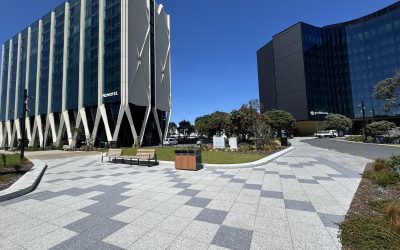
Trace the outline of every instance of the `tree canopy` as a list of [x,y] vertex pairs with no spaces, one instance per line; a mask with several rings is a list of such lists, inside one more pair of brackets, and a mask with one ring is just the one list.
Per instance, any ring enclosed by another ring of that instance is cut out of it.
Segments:
[[394,76],[381,81],[375,86],[373,95],[376,99],[385,101],[384,102],[383,109],[383,111],[387,112],[391,112],[392,111],[399,106],[400,88],[400,71],[398,71]]
[[178,131],[181,134],[186,135],[184,136],[192,134],[195,130],[194,126],[189,122],[191,121],[182,120],[184,121],[179,122]]
[[328,129],[332,129],[340,131],[346,131],[351,128],[352,128],[353,124],[352,120],[345,116],[340,114],[329,114],[325,117],[325,121]]
[[367,125],[367,132],[373,136],[383,135],[387,133],[390,130],[396,127],[397,126],[393,123],[388,121],[380,121],[376,122],[373,122]]
[[195,127],[197,131],[200,135],[206,135],[209,137],[211,137],[215,135],[220,135],[224,133],[226,128],[227,122],[228,124],[229,114],[227,113],[218,111],[211,114],[198,117],[195,121]]
[[265,113],[268,117],[270,125],[274,132],[275,132],[279,135],[281,132],[281,130],[285,130],[288,134],[293,134],[293,131],[295,127],[296,120],[291,113],[288,112],[283,110],[272,110]]

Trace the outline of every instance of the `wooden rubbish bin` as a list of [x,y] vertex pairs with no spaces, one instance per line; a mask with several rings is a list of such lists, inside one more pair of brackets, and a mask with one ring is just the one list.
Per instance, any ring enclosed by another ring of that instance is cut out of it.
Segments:
[[201,151],[199,150],[175,150],[175,168],[179,170],[184,170],[197,171],[201,169],[202,169],[201,158]]

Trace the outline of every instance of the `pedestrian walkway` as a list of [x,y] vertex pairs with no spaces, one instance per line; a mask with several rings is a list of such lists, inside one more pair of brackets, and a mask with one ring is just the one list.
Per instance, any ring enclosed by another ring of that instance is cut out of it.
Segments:
[[265,165],[252,168],[236,168],[205,169],[198,172],[176,171],[171,164],[164,163],[152,168],[141,167],[110,163],[101,163],[99,156],[49,160],[47,172],[37,190],[30,194],[10,201],[0,203],[0,249],[187,249],[217,249],[221,247],[232,249],[341,249],[338,239],[338,225],[345,215],[360,181],[360,174],[368,160],[313,147],[294,140],[295,150]]

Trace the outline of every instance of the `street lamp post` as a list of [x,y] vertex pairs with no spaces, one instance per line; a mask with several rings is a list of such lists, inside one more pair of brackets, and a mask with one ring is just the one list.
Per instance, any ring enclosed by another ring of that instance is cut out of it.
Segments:
[[366,140],[366,122],[365,105],[364,101],[362,101],[361,108],[362,108],[363,122],[363,128],[364,136],[364,140]]

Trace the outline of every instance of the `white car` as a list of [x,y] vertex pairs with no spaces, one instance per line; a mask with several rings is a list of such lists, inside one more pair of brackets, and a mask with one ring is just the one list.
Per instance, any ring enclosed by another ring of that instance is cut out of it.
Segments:
[[164,140],[163,145],[169,146],[169,145],[173,146],[171,145],[177,145],[178,143],[178,141],[176,139],[172,138],[166,138],[168,139]]
[[335,130],[327,130],[323,131],[318,131],[313,135],[319,138],[333,138],[338,137],[338,132]]

